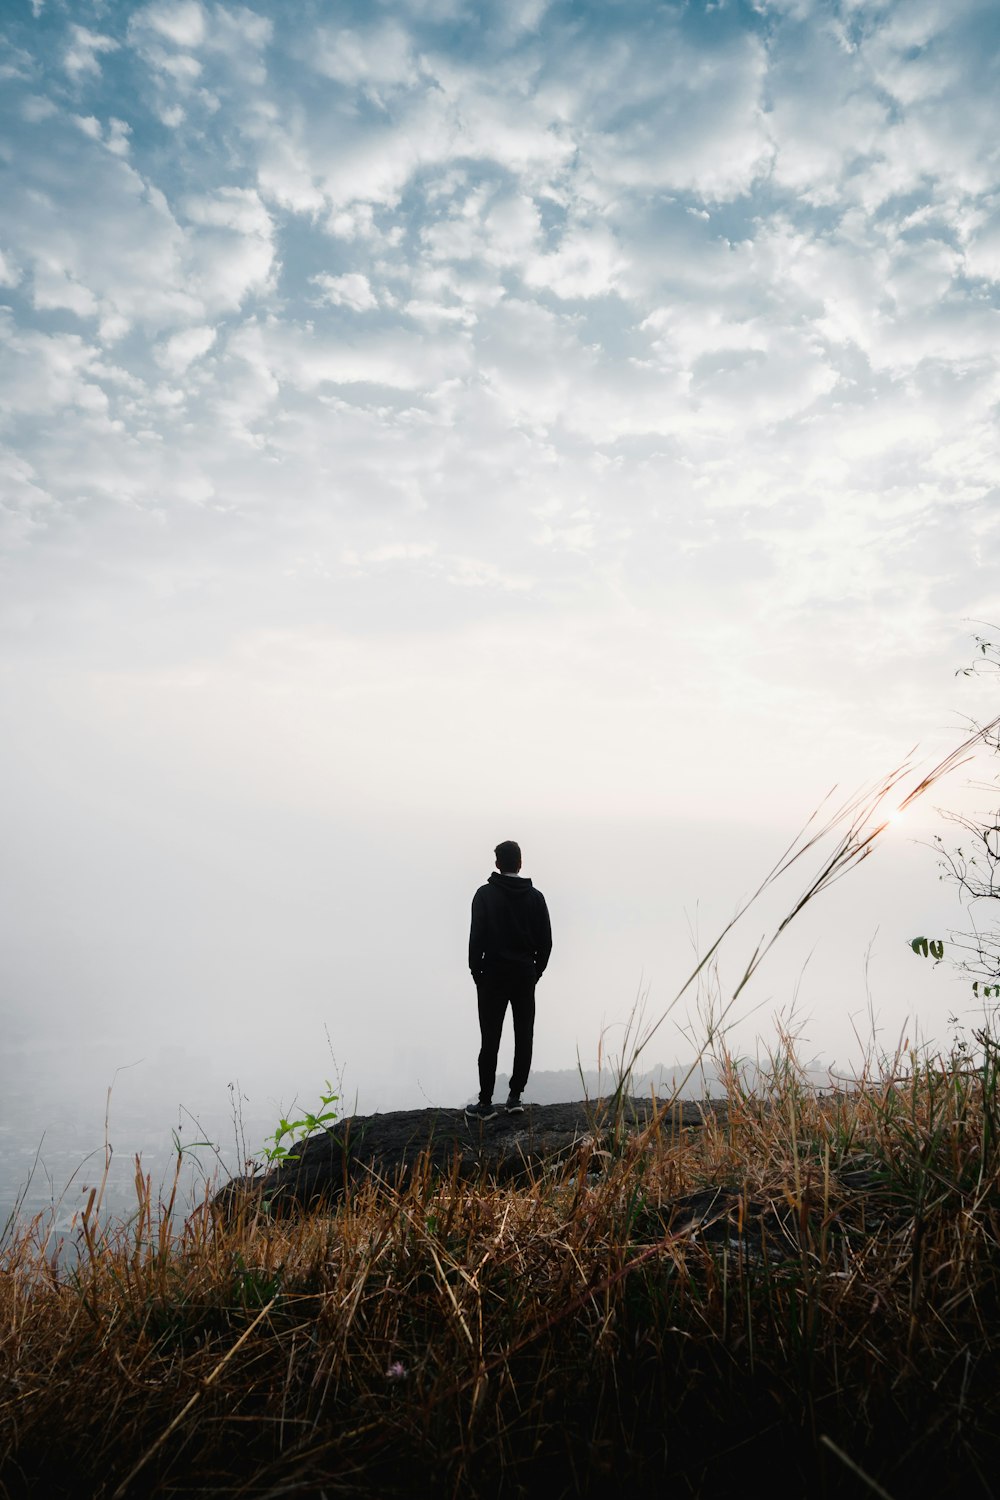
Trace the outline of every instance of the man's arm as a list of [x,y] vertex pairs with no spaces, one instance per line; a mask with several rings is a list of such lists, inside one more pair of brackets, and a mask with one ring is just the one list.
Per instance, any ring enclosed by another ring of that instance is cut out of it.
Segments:
[[474,979],[478,980],[481,973],[486,943],[487,918],[485,900],[481,890],[477,890],[472,903],[472,910],[469,945],[469,967]]
[[536,927],[536,979],[540,978],[547,966],[551,954],[552,940],[550,917],[545,899],[541,892],[536,892],[537,898]]

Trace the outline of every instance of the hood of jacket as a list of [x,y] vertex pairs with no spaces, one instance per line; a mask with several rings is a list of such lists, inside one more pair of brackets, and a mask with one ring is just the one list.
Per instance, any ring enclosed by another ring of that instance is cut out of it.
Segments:
[[533,889],[531,879],[517,875],[494,872],[489,877],[488,883],[492,888],[504,891],[508,895],[515,898],[522,897]]

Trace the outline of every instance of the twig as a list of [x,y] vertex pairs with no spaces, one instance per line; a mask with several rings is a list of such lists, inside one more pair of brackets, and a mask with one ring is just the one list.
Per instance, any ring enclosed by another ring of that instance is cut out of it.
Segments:
[[272,1298],[209,1374],[198,1389],[168,1426],[147,1450],[123,1481],[113,1493],[112,1500],[121,1500],[133,1480],[181,1423],[206,1390],[216,1379],[230,1360],[255,1330],[258,1325],[270,1311],[277,1299]]
[[827,1448],[875,1494],[882,1500],[893,1500],[892,1496],[871,1476],[866,1472],[825,1434],[821,1434],[819,1440],[821,1444]]

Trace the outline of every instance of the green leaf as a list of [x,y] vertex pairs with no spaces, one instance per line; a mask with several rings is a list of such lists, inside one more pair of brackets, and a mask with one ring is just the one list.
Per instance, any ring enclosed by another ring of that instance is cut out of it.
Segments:
[[[299,1143],[325,1126],[328,1121],[336,1120],[338,1112],[334,1109],[326,1109],[321,1113],[304,1111],[302,1117],[291,1120],[281,1116],[273,1136],[268,1137],[260,1155],[269,1163],[298,1160],[298,1156],[289,1152],[280,1142],[287,1137],[291,1137],[291,1144]],[[320,1094],[321,1105],[325,1106],[335,1104],[339,1097],[334,1091],[329,1079],[324,1081],[325,1092]],[[293,1107],[298,1103],[293,1100]]]

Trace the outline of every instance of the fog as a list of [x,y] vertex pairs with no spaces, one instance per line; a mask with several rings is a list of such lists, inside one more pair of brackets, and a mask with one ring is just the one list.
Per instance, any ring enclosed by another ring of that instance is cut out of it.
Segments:
[[[295,1101],[312,1108],[327,1077],[337,1083],[341,1114],[422,1106],[459,1109],[475,1094],[478,1023],[466,952],[471,896],[491,871],[494,844],[515,837],[553,915],[554,956],[539,988],[534,1067],[565,1071],[618,1057],[634,1007],[664,1021],[638,1063],[686,1066],[704,1042],[707,1013],[726,1005],[752,954],[808,888],[831,844],[812,850],[750,909],[724,942],[717,968],[684,991],[691,970],[815,813],[814,829],[842,802],[907,759],[889,710],[809,742],[808,720],[742,712],[737,736],[726,733],[728,698],[692,732],[686,719],[605,683],[602,718],[583,689],[532,715],[518,697],[518,673],[494,650],[492,688],[506,717],[446,707],[453,684],[415,686],[402,643],[398,676],[377,684],[360,670],[348,689],[325,655],[291,677],[269,651],[250,674],[223,657],[190,674],[98,670],[65,654],[5,673],[0,694],[0,774],[8,791],[0,824],[0,995],[4,1009],[4,1201],[9,1204],[42,1147],[27,1207],[56,1198],[88,1152],[65,1203],[73,1206],[103,1160],[106,1115],[118,1202],[127,1202],[136,1151],[157,1176],[169,1170],[173,1139],[210,1142],[196,1154],[207,1172],[239,1170]],[[967,925],[954,888],[940,881],[931,839],[953,831],[934,807],[973,809],[989,799],[967,785],[995,770],[982,751],[883,831],[870,857],[807,907],[783,934],[726,1017],[725,1043],[738,1055],[766,1054],[783,1026],[795,1032],[803,1062],[850,1073],[869,1051],[891,1053],[904,1040],[947,1047],[954,1025],[975,1023],[969,980],[915,957],[908,940]],[[954,713],[939,713],[886,810],[965,735]],[[956,705],[985,719],[991,683],[945,678]],[[509,1031],[499,1065],[510,1068]],[[547,672],[535,663],[533,694]]]
[[[554,957],[538,991],[535,1069],[570,1069],[616,1058],[637,1003],[650,1021],[669,1012],[640,1065],[686,1063],[703,1040],[706,1002],[725,1003],[754,949],[806,887],[821,861],[817,850],[751,910],[725,942],[713,986],[695,985],[670,1009],[696,962],[806,821],[808,806],[783,820],[525,816],[454,817],[446,812],[310,811],[220,782],[179,786],[154,756],[130,780],[82,757],[79,744],[20,764],[4,819],[0,931],[6,1028],[2,1084],[7,1105],[6,1202],[40,1142],[43,1158],[29,1204],[59,1193],[73,1163],[91,1150],[100,1164],[107,1109],[111,1144],[126,1185],[138,1150],[162,1173],[170,1156],[172,1133],[221,1146],[227,1171],[241,1166],[237,1135],[254,1151],[294,1099],[311,1108],[326,1077],[339,1081],[342,1113],[426,1106],[458,1108],[474,1095],[478,1026],[466,955],[470,896],[492,869],[492,846],[502,836],[520,839],[528,873],[547,895],[554,928]],[[739,1055],[754,1056],[776,1043],[780,1023],[799,1034],[802,1061],[850,1073],[869,1047],[889,1053],[904,1039],[947,1046],[952,1014],[974,1020],[969,983],[912,955],[910,937],[942,934],[963,920],[954,890],[940,883],[929,841],[940,822],[929,807],[888,828],[873,855],[806,910],[780,939],[727,1018],[726,1042]],[[508,1030],[499,1066],[510,1067]]]

